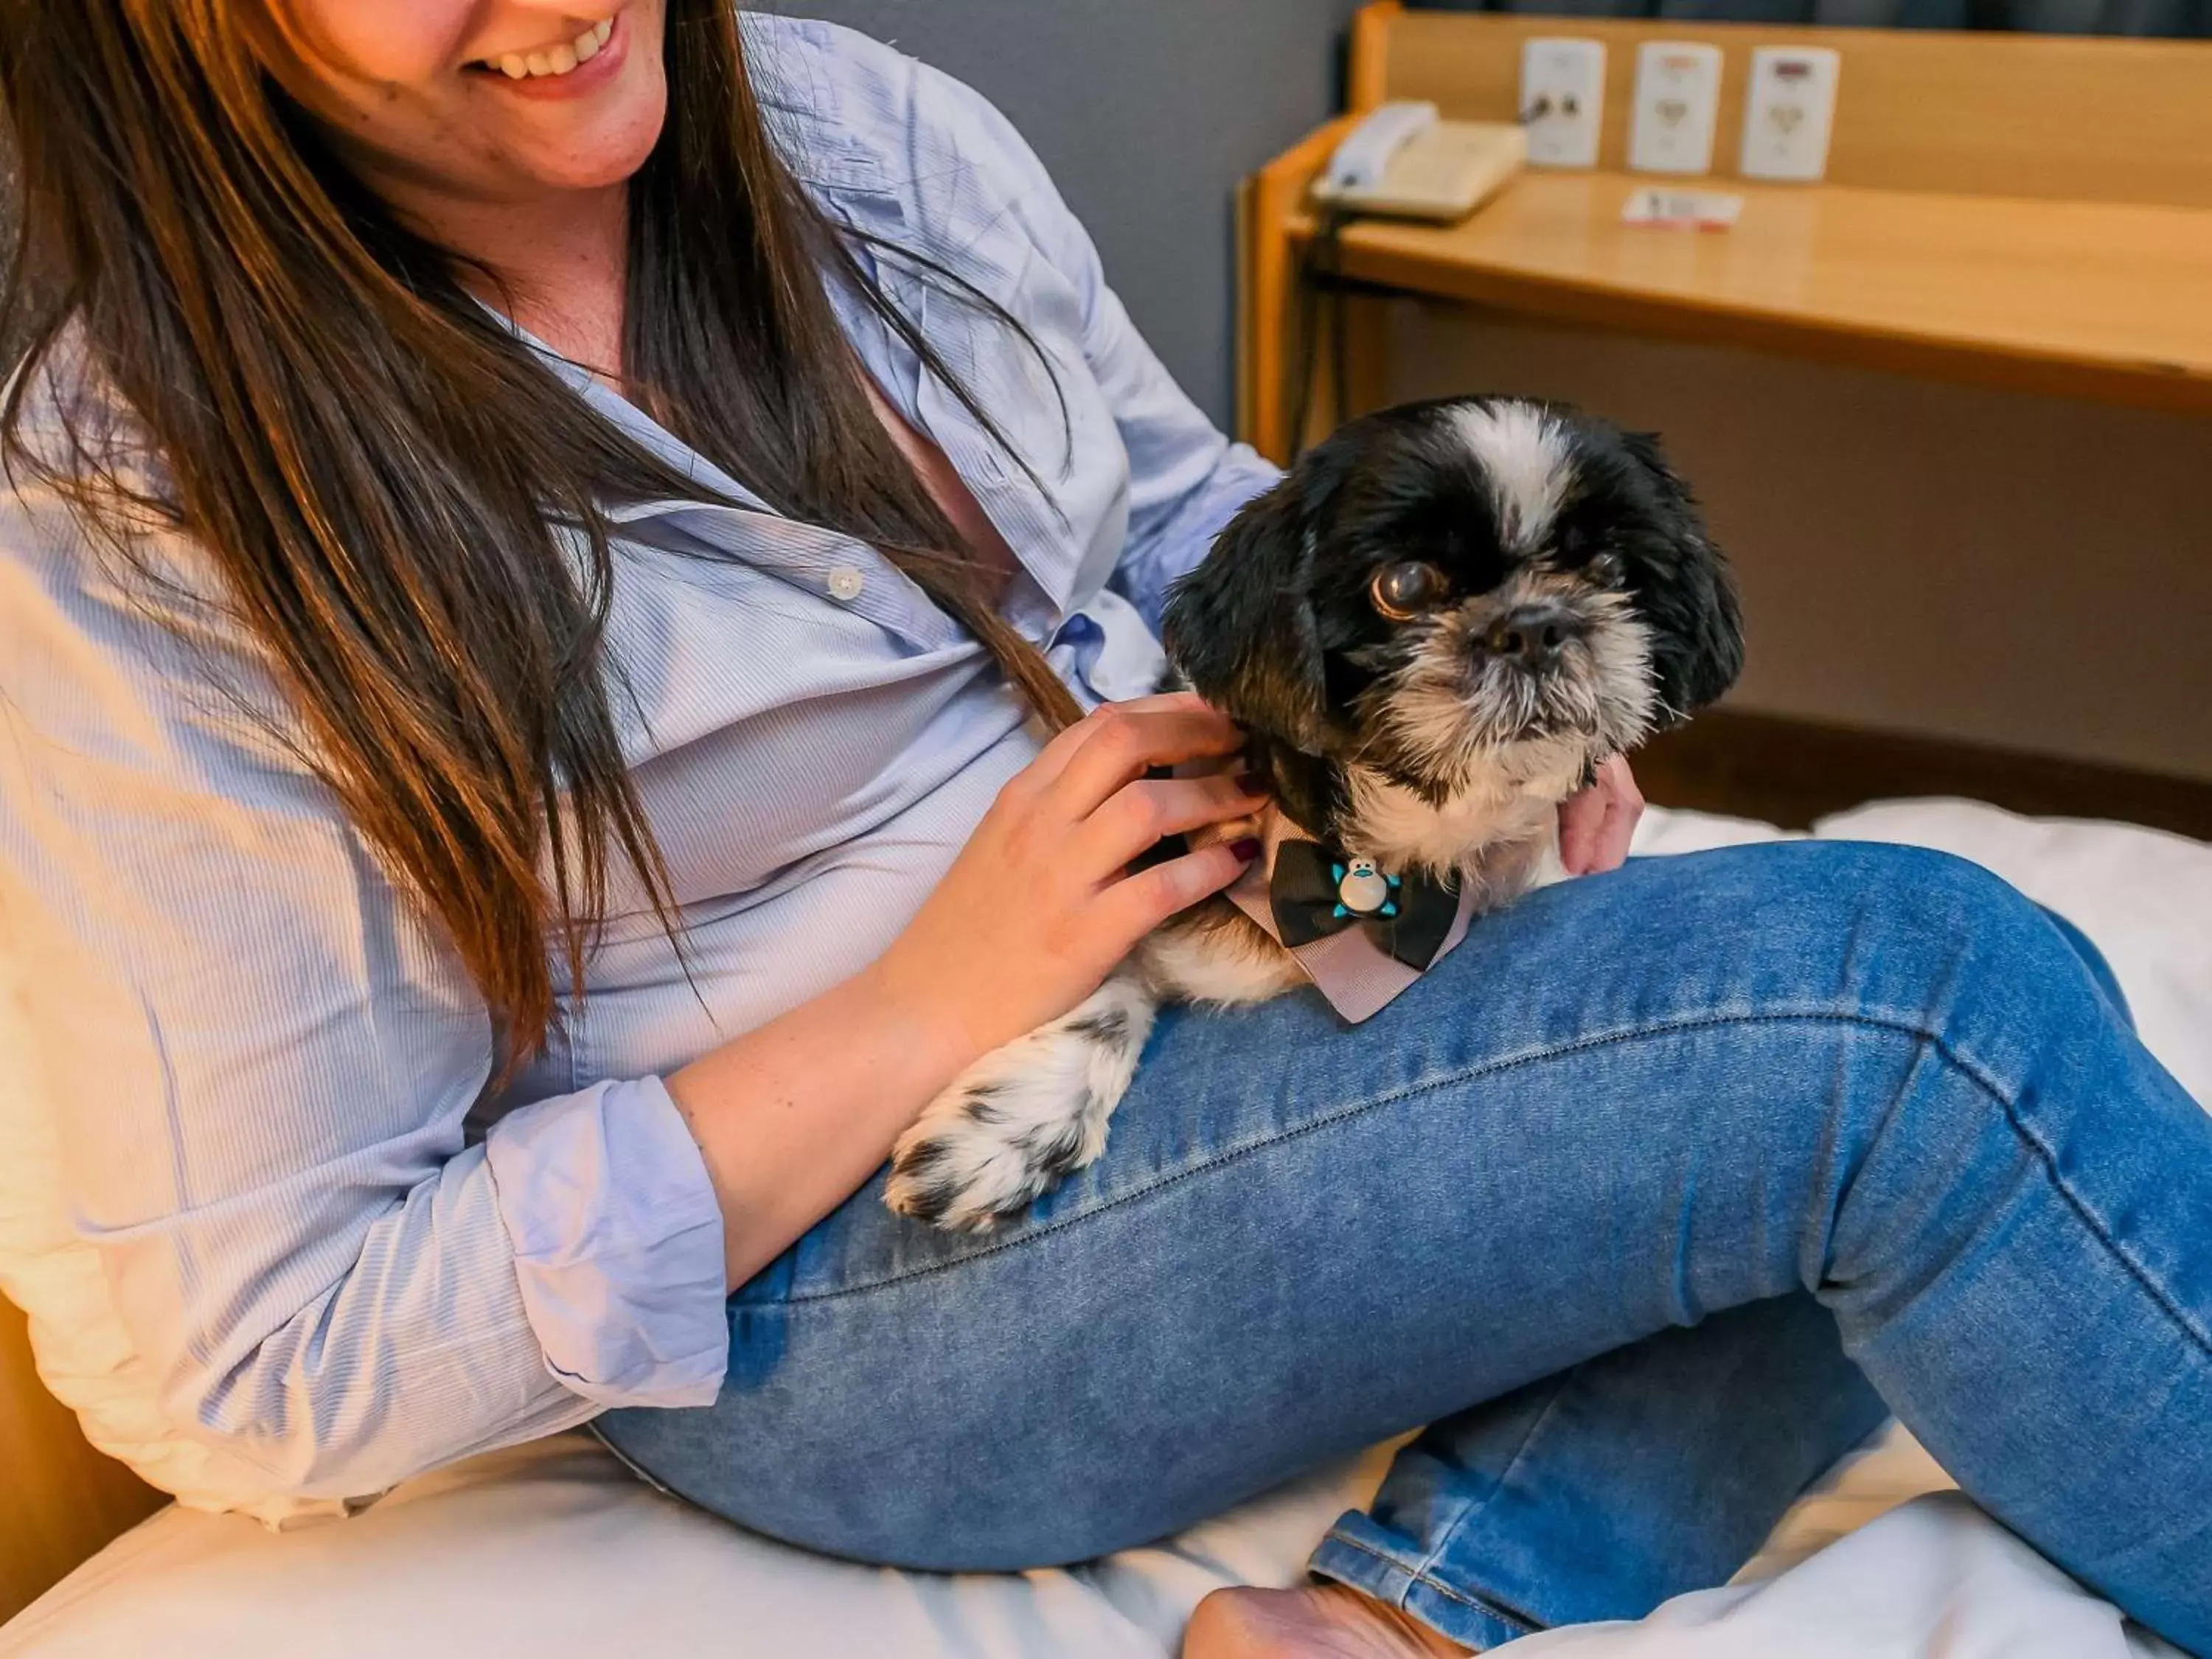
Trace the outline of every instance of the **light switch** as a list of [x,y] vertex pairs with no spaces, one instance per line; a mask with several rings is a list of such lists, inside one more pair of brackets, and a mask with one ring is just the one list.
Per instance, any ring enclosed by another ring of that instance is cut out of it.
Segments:
[[1521,118],[1528,136],[1527,161],[1534,167],[1591,168],[1597,165],[1603,116],[1606,53],[1602,42],[1587,38],[1532,38],[1524,43],[1521,77]]
[[1752,54],[1740,169],[1744,177],[1779,180],[1814,181],[1824,176],[1832,127],[1839,69],[1839,54],[1826,48],[1760,47]]
[[1702,173],[1711,170],[1723,58],[1718,47],[1700,42],[1649,42],[1639,47],[1628,165],[1636,170],[1674,173]]

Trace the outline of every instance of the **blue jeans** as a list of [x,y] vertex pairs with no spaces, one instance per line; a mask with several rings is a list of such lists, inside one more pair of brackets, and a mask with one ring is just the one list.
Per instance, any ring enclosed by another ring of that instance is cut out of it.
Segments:
[[1805,1484],[1894,1409],[1978,1502],[2069,1571],[2184,1647],[2212,1650],[2212,1122],[2137,1042],[2094,954],[1999,880],[1954,859],[1905,849],[1809,842],[1656,860],[1541,891],[1480,924],[1458,951],[1374,1020],[1346,1030],[1315,997],[1164,1017],[1100,1161],[996,1236],[954,1237],[893,1218],[867,1188],[732,1299],[729,1380],[714,1407],[603,1418],[608,1442],[673,1491],[758,1531],[837,1555],[924,1568],[1015,1568],[1079,1559],[1168,1534],[1308,1468],[1423,1423],[1369,1512],[1343,1517],[1312,1565],[1483,1648],[1563,1622],[1630,1616],[1733,1572]]

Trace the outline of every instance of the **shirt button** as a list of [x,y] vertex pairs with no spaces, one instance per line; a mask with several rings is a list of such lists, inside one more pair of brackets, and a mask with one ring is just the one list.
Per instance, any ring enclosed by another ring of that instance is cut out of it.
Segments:
[[837,600],[848,603],[857,599],[864,590],[865,580],[860,569],[849,566],[840,566],[830,571],[827,581],[828,592]]

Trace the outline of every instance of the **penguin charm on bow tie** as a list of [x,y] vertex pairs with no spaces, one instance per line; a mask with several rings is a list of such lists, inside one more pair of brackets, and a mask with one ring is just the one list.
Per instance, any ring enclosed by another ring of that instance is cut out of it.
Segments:
[[1378,917],[1395,920],[1398,914],[1396,890],[1401,884],[1401,878],[1383,874],[1371,860],[1351,859],[1346,861],[1331,861],[1331,875],[1336,884],[1337,901],[1334,914],[1338,917]]
[[1361,933],[1379,951],[1419,972],[1425,969],[1442,947],[1461,908],[1457,884],[1417,871],[1406,874],[1388,873],[1376,860],[1300,838],[1287,838],[1279,842],[1267,882],[1267,900],[1277,940],[1291,951],[1347,931]]

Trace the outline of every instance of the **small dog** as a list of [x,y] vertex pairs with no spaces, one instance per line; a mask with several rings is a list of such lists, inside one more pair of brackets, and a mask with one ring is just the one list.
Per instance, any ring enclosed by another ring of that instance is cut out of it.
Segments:
[[[1178,677],[1252,734],[1249,764],[1267,776],[1280,814],[1323,848],[1320,866],[1341,887],[1334,917],[1394,915],[1402,877],[1457,896],[1462,915],[1498,907],[1555,872],[1558,805],[1590,781],[1596,766],[1721,696],[1740,672],[1743,647],[1735,588],[1689,493],[1650,437],[1621,431],[1561,404],[1466,397],[1404,405],[1353,421],[1304,456],[1279,484],[1244,507],[1170,599],[1163,638]],[[1097,992],[1067,1015],[982,1058],[933,1103],[897,1143],[886,1200],[896,1211],[954,1230],[987,1230],[1097,1157],[1163,1000],[1243,1003],[1281,994],[1308,978],[1283,942],[1219,897],[1157,929]]]

